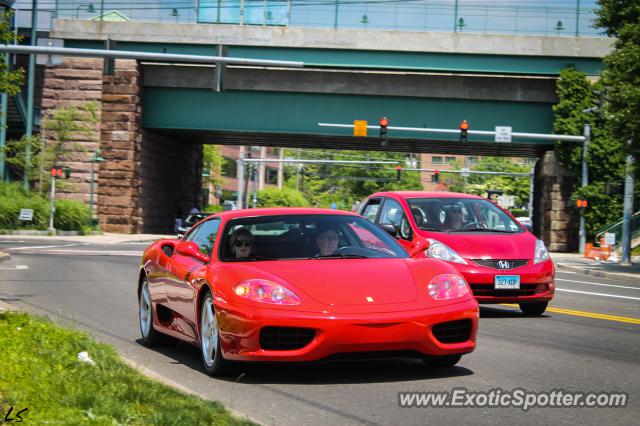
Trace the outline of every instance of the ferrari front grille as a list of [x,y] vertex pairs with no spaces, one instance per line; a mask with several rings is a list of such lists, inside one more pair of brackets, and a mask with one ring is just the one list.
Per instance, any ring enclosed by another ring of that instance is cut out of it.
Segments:
[[303,348],[311,342],[315,336],[315,332],[313,329],[293,327],[279,327],[269,326],[261,329],[260,334],[260,347],[265,350],[294,350]]
[[528,261],[527,259],[506,260],[494,259],[472,259],[472,261],[478,265],[500,270],[508,270],[517,268],[526,265]]
[[452,321],[436,324],[432,329],[433,334],[441,343],[457,343],[464,342],[470,339],[471,334],[472,322],[468,318],[463,320]]

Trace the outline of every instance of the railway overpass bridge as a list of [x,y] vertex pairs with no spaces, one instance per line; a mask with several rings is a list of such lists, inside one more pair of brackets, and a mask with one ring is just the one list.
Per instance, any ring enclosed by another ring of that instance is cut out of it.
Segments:
[[[92,140],[78,140],[84,150],[69,154],[67,163],[75,170],[89,171],[92,151],[99,147],[106,161],[99,165],[97,210],[102,229],[123,232],[155,232],[169,227],[178,206],[197,202],[201,171],[201,143],[339,149],[383,150],[376,137],[354,138],[342,129],[320,128],[318,122],[346,123],[358,118],[374,122],[387,115],[394,126],[456,128],[461,119],[467,119],[474,130],[492,130],[497,125],[510,125],[516,132],[551,133],[557,73],[569,65],[596,77],[602,68],[601,58],[611,50],[612,40],[603,38],[550,37],[323,29],[226,25],[176,24],[67,20],[55,20],[49,37],[63,40],[65,47],[103,48],[108,39],[112,49],[304,61],[303,69],[238,66],[196,66],[187,64],[116,60],[114,74],[103,75],[103,60],[65,58],[62,64],[45,66],[41,109],[45,116],[58,106],[96,102],[101,112],[101,123]],[[569,181],[552,158],[553,141],[517,141],[507,144],[471,136],[467,144],[435,135],[389,133],[389,151],[540,157],[537,174],[536,219],[539,234],[556,250],[571,248],[574,227],[567,209]],[[83,198],[88,192],[88,174],[79,173],[72,197]]]

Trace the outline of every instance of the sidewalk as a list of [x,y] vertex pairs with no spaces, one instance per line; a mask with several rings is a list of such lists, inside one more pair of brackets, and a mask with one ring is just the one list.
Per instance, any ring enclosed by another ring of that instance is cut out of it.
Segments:
[[551,253],[551,257],[559,270],[566,270],[580,273],[598,277],[618,279],[629,282],[634,282],[640,284],[640,259],[637,257],[632,258],[632,266],[623,266],[618,263],[612,263],[597,261],[585,258],[581,254],[563,253]]
[[0,235],[0,240],[7,241],[14,240],[18,241],[41,240],[49,242],[57,242],[61,241],[70,242],[80,242],[100,244],[138,243],[150,243],[159,239],[168,238],[176,238],[176,235],[148,234],[130,234],[104,233],[99,235],[62,236],[58,235],[54,236],[38,235]]

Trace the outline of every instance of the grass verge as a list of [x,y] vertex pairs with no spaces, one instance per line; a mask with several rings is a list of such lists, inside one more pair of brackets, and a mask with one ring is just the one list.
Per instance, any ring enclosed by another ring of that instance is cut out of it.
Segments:
[[[25,424],[93,424],[102,425],[125,424],[142,425],[146,424],[163,425],[253,425],[249,421],[233,417],[218,403],[207,401],[194,396],[187,396],[167,386],[150,380],[122,362],[112,347],[95,342],[88,334],[59,327],[46,320],[22,313],[0,312],[0,421],[13,406],[12,418],[22,409],[28,408],[20,414]],[[79,362],[76,355],[85,350],[95,362],[94,366]]]

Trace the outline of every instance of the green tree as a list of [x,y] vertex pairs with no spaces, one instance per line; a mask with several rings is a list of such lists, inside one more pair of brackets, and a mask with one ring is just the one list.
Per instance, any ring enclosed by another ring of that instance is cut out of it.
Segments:
[[[19,93],[24,79],[24,72],[22,69],[10,70],[9,64],[5,63],[5,54],[0,54],[0,93],[6,93],[9,95],[14,95]],[[12,44],[14,40],[14,35],[11,29],[12,12],[0,12],[0,41],[5,44]]]
[[[640,152],[640,122],[638,118],[640,114],[640,3],[636,0],[598,0],[600,7],[596,12],[598,17],[595,24],[600,27],[604,28],[607,35],[617,38],[614,51],[604,58],[605,68],[602,75],[602,83],[605,90],[605,101],[604,109],[611,126],[612,136],[623,143],[631,139],[632,143],[631,152],[637,160]],[[640,168],[636,167],[636,176],[640,178]]]
[[[504,191],[504,195],[513,195],[515,207],[519,208],[524,206],[528,206],[530,186],[530,179],[525,176],[491,175],[471,174],[468,179],[467,192],[476,195],[486,196],[488,190],[493,189]],[[498,157],[482,157],[472,169],[476,171],[486,171],[512,173],[531,173],[531,166],[518,163],[510,158]]]
[[307,201],[301,193],[293,189],[287,188],[277,189],[279,188],[266,188],[257,192],[258,207],[305,207],[309,205]]

